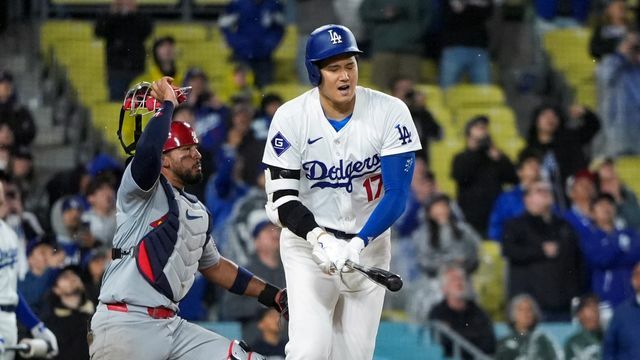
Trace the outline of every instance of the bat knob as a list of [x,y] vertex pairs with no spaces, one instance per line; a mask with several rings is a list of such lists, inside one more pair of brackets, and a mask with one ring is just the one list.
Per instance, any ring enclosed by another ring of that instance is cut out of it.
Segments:
[[388,279],[387,283],[387,287],[389,291],[395,292],[399,291],[403,286],[403,280],[398,276],[393,276]]

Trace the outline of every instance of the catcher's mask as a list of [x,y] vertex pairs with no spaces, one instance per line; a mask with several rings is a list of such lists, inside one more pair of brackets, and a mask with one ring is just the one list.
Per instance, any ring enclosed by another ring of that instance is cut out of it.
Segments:
[[[142,132],[142,117],[146,115],[154,114],[161,108],[162,104],[155,99],[151,94],[151,83],[147,82],[140,82],[126,92],[123,102],[119,117],[119,123],[117,133],[120,143],[126,154],[133,155],[138,141]],[[132,143],[126,144],[123,138],[123,128],[126,115],[135,119],[134,135],[134,139]],[[184,102],[191,90],[191,86],[175,89],[178,104]]]

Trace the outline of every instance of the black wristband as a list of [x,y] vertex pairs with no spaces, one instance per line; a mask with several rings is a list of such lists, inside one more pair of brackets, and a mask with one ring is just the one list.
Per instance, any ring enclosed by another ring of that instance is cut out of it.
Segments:
[[261,292],[258,297],[258,302],[268,307],[277,307],[275,300],[275,298],[280,289],[276,287],[271,284],[267,283],[265,287]]

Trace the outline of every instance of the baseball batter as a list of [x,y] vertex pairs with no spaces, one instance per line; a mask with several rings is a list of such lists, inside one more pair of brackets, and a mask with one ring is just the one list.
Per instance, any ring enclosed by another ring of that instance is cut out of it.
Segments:
[[[117,230],[114,239],[113,260],[105,272],[96,313],[92,319],[90,338],[90,354],[92,359],[232,359],[263,358],[258,355],[251,356],[237,343],[184,320],[177,316],[179,302],[192,286],[196,271],[200,271],[208,280],[234,293],[255,297],[263,304],[286,312],[286,292],[264,282],[219,254],[211,236],[211,219],[204,205],[182,189],[187,185],[197,183],[202,177],[200,158],[195,131],[186,123],[171,121],[173,110],[178,102],[171,78],[164,78],[151,84],[151,94],[162,106],[147,125],[137,145],[135,155],[126,169],[117,194]],[[147,100],[141,99],[142,107]]]
[[273,118],[263,159],[268,166],[266,173],[267,210],[270,220],[284,228],[281,234],[281,255],[285,270],[290,308],[289,334],[290,340],[286,347],[287,359],[337,359],[372,359],[385,291],[357,273],[348,271],[344,264],[347,259],[357,263],[388,269],[390,260],[390,227],[403,211],[412,178],[416,150],[421,148],[415,127],[408,109],[401,100],[370,89],[357,87],[358,75],[357,54],[361,53],[350,30],[344,26],[326,25],[311,32],[306,49],[306,65],[310,81],[316,87],[280,107]]
[[[13,351],[5,351],[5,345],[15,345],[17,341],[17,319],[30,330],[33,337],[45,340],[48,344],[47,354],[30,354],[33,355],[45,355],[50,358],[58,355],[58,346],[56,337],[33,313],[26,302],[17,291],[18,273],[17,259],[19,242],[16,233],[6,224],[4,220],[0,219],[0,360],[11,360],[15,357]],[[3,186],[0,181],[0,218],[6,217],[6,209]]]

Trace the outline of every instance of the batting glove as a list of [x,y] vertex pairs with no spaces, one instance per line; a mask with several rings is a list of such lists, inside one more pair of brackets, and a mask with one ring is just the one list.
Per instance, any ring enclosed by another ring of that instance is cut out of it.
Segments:
[[1,335],[0,338],[0,355],[2,355],[5,351],[5,341],[3,337]]
[[332,235],[323,230],[318,227],[309,232],[307,236],[307,240],[314,245],[312,252],[312,257],[324,273],[333,274],[337,269],[335,261],[344,256],[344,252],[345,242],[338,240]]
[[337,269],[340,269],[341,272],[345,272],[350,271],[349,267],[345,265],[346,261],[349,260],[354,263],[359,263],[359,255],[362,250],[365,246],[364,241],[358,237],[353,237],[344,247],[344,256],[337,260],[335,264]]
[[31,329],[31,333],[34,338],[39,339],[46,341],[49,347],[49,350],[46,357],[49,359],[54,357],[58,355],[59,350],[58,349],[58,343],[56,337],[52,331],[45,327],[43,323],[41,322],[35,326]]

